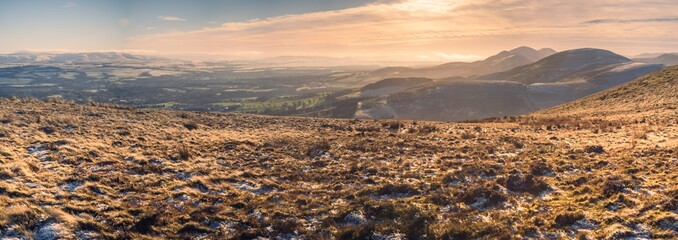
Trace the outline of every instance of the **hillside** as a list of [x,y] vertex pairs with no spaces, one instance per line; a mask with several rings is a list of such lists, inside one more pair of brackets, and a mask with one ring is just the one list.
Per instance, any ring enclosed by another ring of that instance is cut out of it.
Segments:
[[665,53],[667,54],[662,54],[658,56],[649,58],[640,58],[634,59],[635,61],[647,63],[658,64],[662,64],[667,66],[671,66],[678,65],[678,53]]
[[531,112],[537,110],[528,97],[527,87],[519,83],[505,81],[501,82],[458,80],[441,80],[426,84],[423,84],[381,97],[363,101],[355,116],[361,118],[373,118],[384,119],[388,118],[418,120],[449,121],[458,121],[480,119],[492,117],[514,116]]
[[527,84],[538,83],[550,83],[565,79],[571,75],[574,74],[616,64],[632,62],[627,58],[609,51],[600,49],[585,48],[583,49],[576,49],[557,53],[540,60],[532,64],[514,68],[508,71],[477,77],[477,79],[500,80],[508,80],[515,81]]
[[[163,111],[96,104],[80,105],[55,100],[46,102],[27,99],[0,99],[0,239],[139,239],[162,238],[251,239],[259,237],[278,239],[523,239],[589,238],[595,239],[678,238],[678,124],[675,117],[661,121],[635,121],[622,116],[605,119],[552,118],[544,115],[475,124],[398,121],[345,120]],[[658,90],[665,102],[675,101],[674,80],[668,84],[663,74],[675,74],[674,68],[653,77],[621,87],[616,90],[643,88],[643,95],[606,92],[607,99],[590,98],[579,105],[603,108],[599,104],[620,104],[633,100],[637,106],[654,106],[652,94]],[[659,104],[652,116],[675,113],[669,106]]]
[[[515,68],[509,71],[475,79],[439,79],[435,80],[415,78],[387,79],[369,85],[360,91],[361,98],[355,116],[359,118],[389,118],[419,120],[454,121],[475,120],[492,117],[517,116],[571,101],[630,81],[644,75],[663,69],[663,65],[634,62],[608,51],[593,49],[578,49],[555,54],[530,65]],[[494,78],[498,80],[484,80]]]
[[391,79],[386,79],[373,83],[369,84],[365,86],[360,89],[360,97],[374,97],[386,95],[394,93],[410,88],[424,84],[431,83],[433,80],[425,78],[389,78]]
[[570,116],[599,116],[618,117],[623,116],[629,118],[635,117],[640,118],[656,118],[661,117],[678,119],[678,65],[642,77],[630,82],[584,98],[579,100],[539,112],[541,114],[548,114]]
[[590,70],[576,72],[550,83],[533,83],[528,85],[529,97],[538,108],[546,108],[577,99],[630,81],[642,76],[662,69],[664,65],[629,62],[628,63],[614,64]]
[[556,51],[548,48],[537,50],[527,47],[520,47],[515,49],[504,51],[480,61],[470,62],[452,62],[434,66],[422,68],[396,67],[389,67],[376,70],[369,73],[359,84],[368,84],[386,78],[410,78],[414,77],[433,78],[468,77],[476,76],[505,71],[524,65],[533,63],[543,58],[556,53]]
[[537,50],[524,46],[512,50],[504,51],[480,61],[467,64],[451,63],[444,64],[423,69],[426,72],[423,74],[430,74],[432,78],[463,77],[468,77],[487,74],[494,72],[499,72],[511,69],[517,67],[533,63],[551,55],[556,53],[556,51],[548,48]]

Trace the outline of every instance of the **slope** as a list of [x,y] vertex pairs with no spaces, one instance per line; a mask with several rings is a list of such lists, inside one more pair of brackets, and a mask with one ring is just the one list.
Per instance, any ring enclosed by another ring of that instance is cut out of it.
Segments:
[[640,62],[658,64],[662,64],[668,66],[678,65],[678,53],[665,53],[667,54],[662,54],[658,56],[651,58],[641,58],[633,59],[636,61]]
[[616,64],[632,62],[631,60],[622,56],[606,50],[599,49],[585,48],[566,51],[557,53],[531,64],[515,68],[508,71],[478,77],[475,79],[500,80],[506,80],[515,81],[527,84],[538,83],[550,83],[559,81],[565,79],[574,74],[592,70],[599,68]]
[[407,78],[414,77],[437,78],[462,77],[468,77],[482,75],[504,71],[523,65],[532,63],[557,52],[548,48],[537,50],[527,47],[520,47],[509,51],[504,51],[480,61],[472,62],[454,62],[423,68],[395,67],[389,67],[376,70],[371,72],[361,80],[360,84],[366,84],[387,78]]
[[[563,239],[576,238],[599,239],[676,238],[678,219],[678,144],[669,140],[678,138],[678,125],[639,123],[619,125],[615,122],[575,121],[563,125],[528,121],[471,124],[401,121],[374,121],[258,116],[250,115],[162,111],[96,104],[80,105],[56,100],[45,102],[27,99],[0,99],[0,239],[420,239]],[[646,134],[643,138],[630,138],[640,131]]]
[[494,75],[499,80],[468,79],[464,80],[452,78],[433,80],[413,78],[401,79],[388,79],[377,82],[361,90],[360,97],[369,97],[360,101],[355,117],[362,118],[387,118],[450,121],[477,120],[489,117],[515,116],[550,107],[586,96],[627,82],[649,73],[662,69],[664,65],[633,62],[609,51],[594,49],[578,49],[555,54],[533,64],[516,68],[510,71]]
[[630,82],[584,98],[576,101],[558,106],[538,112],[537,114],[549,114],[563,116],[612,117],[619,116],[623,116],[627,118],[645,118],[678,119],[678,75],[678,65],[639,78]]
[[481,119],[490,117],[513,116],[527,113],[537,110],[528,97],[526,85],[514,82],[457,80],[439,80],[431,83],[409,88],[399,92],[361,102],[356,117],[361,118],[387,118],[421,120],[448,121],[457,121]]

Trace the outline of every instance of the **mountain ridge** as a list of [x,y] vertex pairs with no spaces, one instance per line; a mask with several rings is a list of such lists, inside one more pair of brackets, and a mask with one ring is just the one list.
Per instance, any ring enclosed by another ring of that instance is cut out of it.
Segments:
[[148,55],[143,55],[120,52],[90,52],[68,53],[28,52],[20,52],[0,55],[0,63],[115,63],[138,62],[145,62],[163,60],[169,60],[166,58]]
[[[505,72],[495,74],[490,77],[481,77],[468,79],[456,78],[429,80],[420,84],[413,80],[406,86],[386,88],[389,84],[385,81],[379,81],[372,85],[375,89],[378,85],[384,87],[380,91],[374,90],[362,95],[374,98],[361,101],[355,116],[361,118],[390,118],[449,121],[477,120],[482,118],[520,115],[546,108],[583,97],[635,79],[643,75],[662,69],[664,65],[633,62],[629,59],[606,50],[586,48],[557,53],[529,65],[521,66]],[[500,105],[506,102],[515,103],[496,108],[492,105]],[[391,78],[388,82],[396,82]],[[380,96],[374,92],[383,93]],[[486,89],[478,88],[483,85]],[[405,77],[399,81],[406,81]],[[477,96],[486,96],[478,99]],[[516,83],[511,85],[506,82]]]
[[639,62],[650,63],[658,64],[662,64],[667,66],[671,66],[678,65],[678,53],[665,53],[659,55],[655,57],[645,58],[639,58],[633,59]]
[[486,59],[473,62],[453,62],[422,68],[396,67],[387,67],[370,72],[368,77],[360,82],[362,84],[368,84],[386,78],[403,78],[412,77],[439,78],[460,77],[464,78],[508,70],[520,66],[531,63],[555,53],[555,50],[548,48],[537,50],[523,46],[511,50],[503,51]]
[[581,48],[560,52],[544,58],[531,64],[517,67],[507,71],[476,77],[476,79],[501,80],[509,80],[522,82],[527,84],[536,83],[550,83],[560,79],[566,78],[573,73],[589,70],[609,65],[632,62],[627,58],[607,50],[591,48]]

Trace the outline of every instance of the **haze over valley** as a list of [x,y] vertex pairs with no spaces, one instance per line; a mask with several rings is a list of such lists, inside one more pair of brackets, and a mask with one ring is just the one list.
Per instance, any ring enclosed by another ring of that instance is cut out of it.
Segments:
[[344,59],[302,57],[281,57],[273,59],[210,62],[181,60],[125,53],[78,53],[56,54],[29,52],[1,55],[0,97],[64,98],[83,103],[91,101],[130,105],[137,107],[182,110],[254,113],[260,114],[341,118],[362,118],[452,121],[479,120],[492,117],[516,116],[576,99],[623,83],[673,64],[669,53],[652,58],[631,59],[602,49],[577,49],[558,52],[552,49],[537,50],[527,47],[517,47],[475,62],[453,62],[423,67],[382,67],[376,63],[353,62]]

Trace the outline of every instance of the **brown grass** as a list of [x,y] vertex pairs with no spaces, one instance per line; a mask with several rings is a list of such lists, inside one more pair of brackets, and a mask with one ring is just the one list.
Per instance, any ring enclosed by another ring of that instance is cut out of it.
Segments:
[[678,237],[671,227],[677,218],[678,146],[678,125],[650,119],[644,120],[528,117],[497,119],[488,123],[452,123],[315,119],[145,110],[102,104],[78,105],[57,100],[45,102],[28,99],[0,99],[0,124],[0,237],[28,236],[54,228],[63,238],[80,234],[99,239],[205,238],[210,239],[266,238],[341,239],[389,238],[424,239],[608,238],[613,237]]

